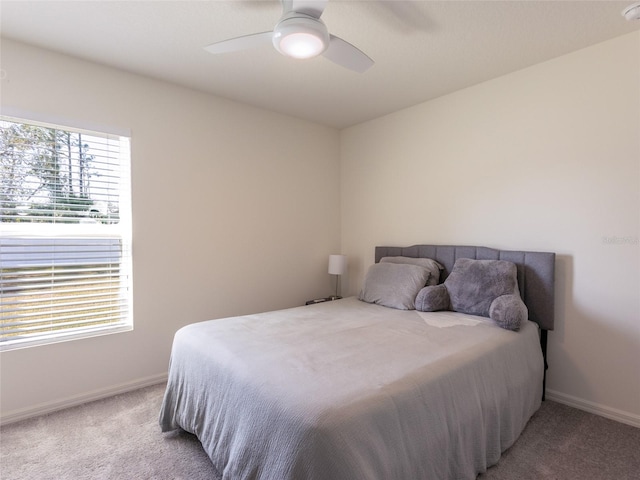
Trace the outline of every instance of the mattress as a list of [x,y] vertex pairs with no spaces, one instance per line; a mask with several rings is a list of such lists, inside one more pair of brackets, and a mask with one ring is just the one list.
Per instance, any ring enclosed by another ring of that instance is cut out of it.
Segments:
[[182,429],[197,436],[223,480],[363,480],[472,479],[499,460],[501,453],[515,442],[532,414],[541,406],[543,365],[537,324],[527,321],[518,332],[501,329],[489,319],[452,312],[425,313],[396,310],[359,301],[353,298],[272,312],[202,322],[186,326],[175,334],[167,387],[160,414],[160,426],[163,431]]

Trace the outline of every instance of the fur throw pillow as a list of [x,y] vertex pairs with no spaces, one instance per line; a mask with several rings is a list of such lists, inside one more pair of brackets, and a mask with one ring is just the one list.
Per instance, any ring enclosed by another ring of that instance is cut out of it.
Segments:
[[442,285],[424,287],[418,294],[415,301],[416,309],[423,311],[449,310],[491,318],[501,327],[511,330],[518,330],[521,323],[528,318],[528,310],[520,296],[517,281],[517,269],[514,263],[501,260],[479,260],[460,258],[456,262],[449,276]]

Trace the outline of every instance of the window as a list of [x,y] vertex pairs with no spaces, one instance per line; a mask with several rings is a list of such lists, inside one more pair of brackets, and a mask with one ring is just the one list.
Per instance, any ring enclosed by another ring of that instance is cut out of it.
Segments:
[[120,136],[0,116],[0,350],[4,350],[132,329],[131,231],[129,138]]

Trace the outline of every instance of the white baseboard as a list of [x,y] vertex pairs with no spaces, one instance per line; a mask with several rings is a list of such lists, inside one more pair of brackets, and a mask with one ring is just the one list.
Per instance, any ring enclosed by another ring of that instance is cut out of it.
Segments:
[[34,406],[8,412],[0,418],[0,425],[5,425],[27,419],[33,417],[50,413],[67,408],[116,395],[130,391],[161,383],[166,382],[168,377],[166,373],[138,379],[134,381],[116,385],[102,389],[96,390],[55,401],[42,403]]
[[[116,395],[141,388],[162,383],[167,381],[167,374],[164,373],[113,386],[103,389],[93,391],[52,402],[48,402],[22,409],[12,411],[0,418],[0,425],[5,425],[38,416]],[[634,414],[598,404],[556,391],[547,389],[546,398],[578,409],[636,427],[640,427],[640,415]]]
[[636,427],[640,427],[640,415],[633,414],[628,412],[605,406],[556,391],[548,389],[546,391],[546,399],[554,401],[610,419]]

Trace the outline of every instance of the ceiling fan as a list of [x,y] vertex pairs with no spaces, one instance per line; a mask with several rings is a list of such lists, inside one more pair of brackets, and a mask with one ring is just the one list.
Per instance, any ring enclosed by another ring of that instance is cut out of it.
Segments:
[[283,13],[273,31],[259,33],[247,35],[217,42],[204,48],[209,52],[215,54],[225,53],[258,47],[271,42],[278,52],[286,56],[301,59],[311,58],[322,54],[326,58],[343,67],[361,73],[367,70],[374,64],[373,60],[353,45],[336,36],[329,33],[325,24],[320,18],[329,0],[282,0]]

